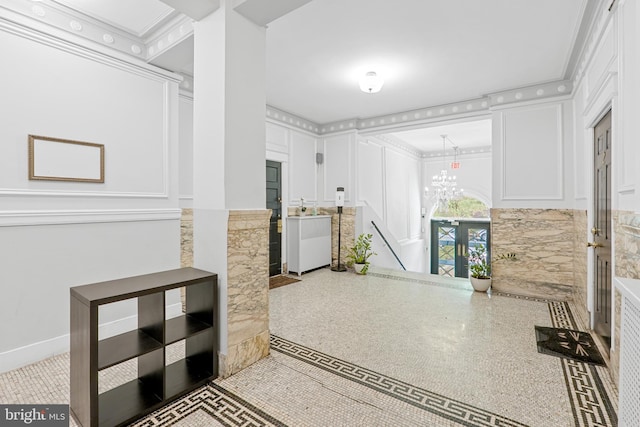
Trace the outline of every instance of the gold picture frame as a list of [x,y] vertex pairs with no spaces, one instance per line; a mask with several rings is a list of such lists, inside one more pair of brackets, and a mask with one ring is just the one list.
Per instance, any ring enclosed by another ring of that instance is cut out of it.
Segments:
[[76,182],[104,183],[104,145],[100,144],[34,135],[28,135],[29,168],[29,180],[71,181]]

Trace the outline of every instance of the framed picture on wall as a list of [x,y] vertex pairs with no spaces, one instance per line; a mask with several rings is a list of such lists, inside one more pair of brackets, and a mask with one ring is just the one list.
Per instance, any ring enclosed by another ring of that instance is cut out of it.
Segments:
[[92,143],[32,135],[28,135],[29,157],[29,180],[44,180],[81,182],[104,183],[104,145]]

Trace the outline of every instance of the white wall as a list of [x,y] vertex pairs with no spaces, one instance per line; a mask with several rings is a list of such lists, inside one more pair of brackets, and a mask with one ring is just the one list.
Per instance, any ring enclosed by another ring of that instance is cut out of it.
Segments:
[[[458,155],[458,160],[460,163],[460,168],[456,170],[450,169],[451,156],[447,157],[444,164],[442,156],[425,158],[422,163],[424,182],[422,188],[426,187],[433,191],[431,183],[434,175],[439,175],[443,167],[446,167],[449,175],[456,175],[457,188],[463,190],[463,195],[475,198],[481,201],[491,208],[492,201],[491,188],[492,168],[492,155],[490,151],[489,152]],[[435,209],[435,204],[429,193],[424,199],[424,203],[426,210],[427,220]]]
[[[69,288],[78,285],[179,267],[178,153],[178,80],[172,75],[141,63],[130,64],[115,52],[105,55],[87,48],[94,45],[78,40],[73,44],[27,29],[4,18],[5,10],[0,8],[0,52],[7,67],[0,67],[0,81],[4,82],[0,110],[4,119],[0,131],[0,270],[0,338],[0,372],[68,350],[69,316]],[[27,171],[27,138],[29,134],[98,143],[105,145],[105,180],[104,184],[54,181],[29,181]],[[136,313],[129,307],[124,310],[106,310],[100,321],[108,322]]]
[[193,208],[193,98],[192,94],[180,93],[179,102],[179,137],[178,141],[179,149],[179,196],[181,208]]
[[495,109],[493,113],[492,138],[492,147],[493,189],[492,194],[493,208],[572,208],[574,199],[573,160],[573,106],[569,100],[556,100],[558,101],[532,102]]
[[417,156],[377,138],[368,136],[358,136],[356,147],[356,196],[357,204],[364,207],[362,214],[362,224],[357,227],[356,234],[363,232],[374,234],[373,245],[374,249],[379,255],[371,259],[373,265],[391,268],[399,268],[398,263],[371,225],[373,219],[407,270],[424,272],[426,257],[421,225],[422,189],[421,161]]

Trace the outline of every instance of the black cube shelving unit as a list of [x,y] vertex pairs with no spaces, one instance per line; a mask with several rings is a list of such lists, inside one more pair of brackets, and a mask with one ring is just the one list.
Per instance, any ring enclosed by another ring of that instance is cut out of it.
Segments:
[[[70,288],[71,340],[71,413],[83,427],[109,427],[126,425],[215,378],[218,374],[218,361],[217,274],[191,268],[184,268]],[[98,310],[100,306],[137,297],[138,313],[137,329],[102,340],[98,340]],[[137,357],[138,378],[103,393],[98,393],[98,372]],[[181,287],[186,288],[186,313],[178,317],[166,319],[165,291]],[[185,339],[185,357],[165,367],[166,346]]]

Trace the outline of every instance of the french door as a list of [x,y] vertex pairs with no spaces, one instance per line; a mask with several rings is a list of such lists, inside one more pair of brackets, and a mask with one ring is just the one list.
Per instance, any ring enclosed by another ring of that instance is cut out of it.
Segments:
[[431,223],[431,273],[449,277],[468,278],[468,251],[482,244],[487,250],[487,260],[490,261],[490,221],[462,220],[441,220],[433,219]]

